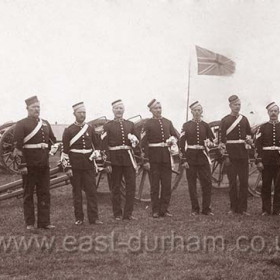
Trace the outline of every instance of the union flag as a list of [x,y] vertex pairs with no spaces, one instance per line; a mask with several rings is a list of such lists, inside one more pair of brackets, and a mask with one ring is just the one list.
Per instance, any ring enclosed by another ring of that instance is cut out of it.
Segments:
[[228,58],[222,55],[215,53],[204,48],[202,48],[198,46],[196,46],[197,59],[198,65],[198,75],[210,75],[223,76],[227,76],[233,74],[235,71],[235,62]]

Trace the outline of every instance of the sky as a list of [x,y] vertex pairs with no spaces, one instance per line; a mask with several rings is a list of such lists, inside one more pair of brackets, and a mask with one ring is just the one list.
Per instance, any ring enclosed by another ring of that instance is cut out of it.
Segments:
[[[187,91],[189,82],[190,90],[190,102],[200,101],[204,108],[204,119],[208,122],[220,119],[229,112],[227,97],[236,93],[242,100],[242,113],[248,117],[252,125],[267,120],[265,106],[272,101],[280,104],[280,80],[279,76],[280,62],[279,49],[280,37],[280,1],[218,0],[98,0],[0,0],[0,124],[9,121],[16,121],[26,116],[25,99],[36,94],[41,102],[41,116],[52,123],[56,122],[69,124],[73,123],[72,105],[81,101],[85,102],[87,110],[87,119],[91,120],[104,116],[112,120],[111,102],[119,98],[124,101],[126,109],[125,118],[140,115],[144,118],[150,116],[147,105],[151,99],[155,98],[162,102],[163,115],[172,120],[176,128],[180,129],[186,118]],[[224,77],[197,75],[195,44],[226,56],[236,62],[236,72],[231,77]]]

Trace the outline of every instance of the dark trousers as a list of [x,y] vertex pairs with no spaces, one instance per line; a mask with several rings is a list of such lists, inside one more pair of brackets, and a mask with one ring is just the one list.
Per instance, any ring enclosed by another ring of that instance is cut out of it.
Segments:
[[74,209],[75,219],[83,221],[84,220],[83,205],[82,190],[84,190],[86,195],[87,205],[87,214],[89,223],[94,223],[98,218],[97,194],[96,179],[94,170],[90,169],[73,169],[73,176],[70,180],[72,185],[73,200],[74,204]]
[[[242,213],[247,211],[248,184],[248,159],[230,159],[230,163],[227,169],[227,173],[229,181],[229,187],[230,207],[233,212],[238,213]],[[237,176],[239,180],[239,186],[237,183]]]
[[157,213],[161,215],[163,215],[167,212],[171,197],[171,185],[172,175],[171,164],[162,162],[160,163],[151,163],[150,166],[151,193],[152,211],[153,213]]
[[[273,214],[279,214],[280,210],[280,179],[277,180],[278,175],[280,171],[280,166],[274,165],[264,165],[264,169],[262,172],[262,188],[261,192],[262,202],[262,211],[271,214],[271,208],[272,208]],[[274,182],[274,192],[273,201],[273,205],[272,207],[271,199],[271,190],[272,182]]]
[[38,227],[44,227],[50,224],[50,190],[49,192],[50,178],[49,167],[27,167],[28,171],[28,174],[23,176],[23,182],[24,182],[23,186],[24,190],[23,195],[23,200],[24,216],[26,225],[34,225],[35,223],[34,198],[33,194],[36,186],[37,204],[37,217],[38,215],[37,224]]
[[[135,193],[136,183],[136,174],[135,169],[131,166],[120,166],[112,165],[112,201],[113,211],[114,217],[118,217],[123,216],[123,218],[127,218],[131,216],[133,211]],[[125,181],[125,191],[126,189],[124,210],[122,212],[121,203],[121,190],[122,180],[123,176]]]
[[207,214],[211,210],[210,206],[211,202],[211,198],[212,180],[211,172],[209,164],[205,164],[203,165],[191,165],[190,164],[189,169],[186,169],[186,173],[188,182],[189,193],[191,201],[192,209],[192,211],[199,213],[200,209],[198,199],[197,192],[197,188],[196,181],[197,183],[197,178],[199,178],[201,184],[202,192],[202,213]]

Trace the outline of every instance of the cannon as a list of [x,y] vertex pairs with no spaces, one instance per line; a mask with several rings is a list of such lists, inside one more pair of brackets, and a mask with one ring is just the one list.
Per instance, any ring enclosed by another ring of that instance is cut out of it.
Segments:
[[[8,173],[18,173],[18,167],[19,161],[13,155],[14,146],[13,143],[13,138],[15,126],[15,122],[10,122],[0,126],[0,156],[1,168]],[[145,171],[142,166],[142,158],[136,156],[136,160],[138,165],[136,180],[136,194],[135,198],[139,201],[150,202],[150,181],[149,172]],[[21,179],[2,186],[0,186],[0,201],[12,198],[13,197],[21,197],[23,192],[22,187],[25,181]],[[51,176],[50,187],[51,189],[63,186],[69,184],[69,180],[67,176],[61,172],[61,168],[55,167],[51,169]],[[179,155],[175,154],[173,157],[176,164],[176,170],[173,170],[173,184],[172,189],[175,190],[178,186],[183,174],[183,170],[179,164]],[[97,187],[99,186],[101,181],[106,177],[107,179],[108,189],[111,190],[111,176],[105,172],[102,162],[97,162],[98,169],[97,178]],[[104,116],[88,122],[95,130],[95,131],[100,137],[103,130],[103,125],[110,120]],[[139,115],[131,117],[129,120],[135,122],[135,128],[138,135],[140,135],[140,133],[146,120]],[[62,132],[67,125],[52,125],[56,138],[61,141]],[[122,190],[123,198],[125,194],[125,182],[123,179],[121,191]],[[101,138],[98,138],[101,142]]]

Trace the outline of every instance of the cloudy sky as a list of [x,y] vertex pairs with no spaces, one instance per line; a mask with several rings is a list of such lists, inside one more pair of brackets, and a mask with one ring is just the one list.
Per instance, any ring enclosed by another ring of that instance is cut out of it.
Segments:
[[[104,116],[112,118],[110,102],[121,97],[126,105],[126,118],[139,114],[143,117],[148,117],[147,103],[154,97],[162,101],[164,115],[172,120],[178,130],[186,118],[186,99],[188,83],[188,65],[190,59],[190,102],[198,100],[204,105],[204,118],[208,121],[218,120],[228,112],[227,97],[232,94],[238,94],[242,100],[244,114],[248,116],[252,123],[260,122],[266,119],[265,107],[271,100],[280,103],[280,58],[279,54],[280,32],[280,1],[264,1],[184,0],[15,0],[0,0],[0,124],[11,120],[15,121],[26,116],[24,99],[35,94],[41,99],[42,117],[52,122],[71,123],[73,119],[71,107],[75,102],[84,101],[87,107],[89,120]],[[197,76],[195,44],[227,56],[236,62],[236,73],[230,77]]]

